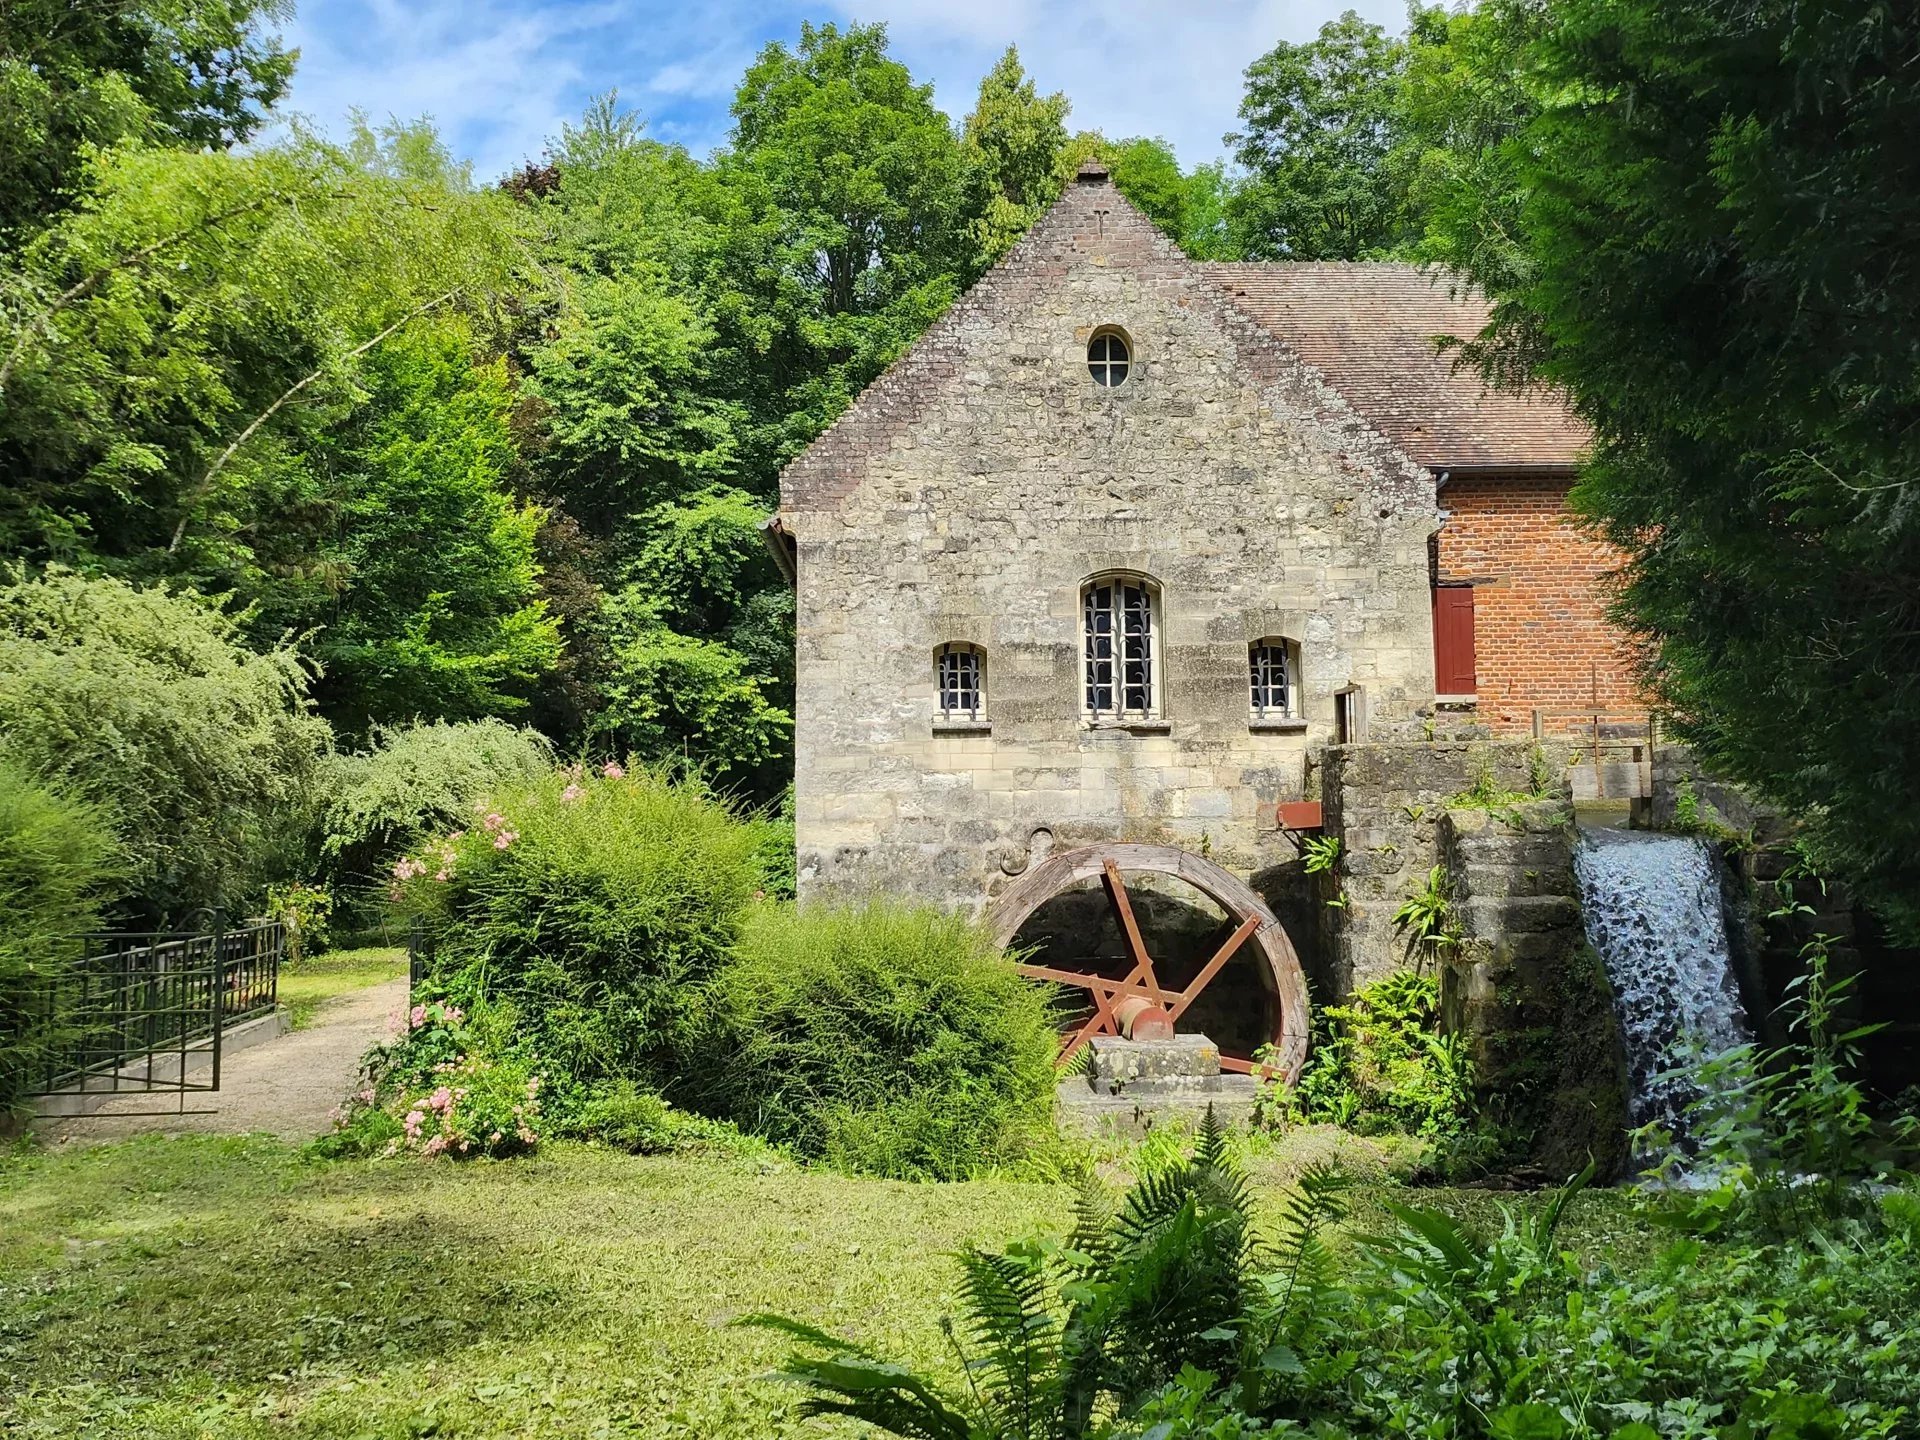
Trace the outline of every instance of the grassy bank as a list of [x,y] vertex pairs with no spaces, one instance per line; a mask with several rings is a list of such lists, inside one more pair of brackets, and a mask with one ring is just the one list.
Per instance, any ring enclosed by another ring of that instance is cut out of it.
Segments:
[[309,1025],[322,1004],[340,995],[405,976],[408,966],[406,951],[395,946],[331,951],[282,966],[278,981],[279,1002],[288,1008],[294,1030]]
[[[700,1436],[707,1440],[854,1432],[792,1418],[788,1392],[758,1380],[784,1352],[777,1338],[728,1325],[735,1316],[772,1308],[857,1337],[884,1353],[926,1364],[949,1363],[937,1323],[954,1275],[946,1256],[969,1243],[996,1243],[1066,1219],[1073,1197],[1066,1187],[1003,1183],[934,1186],[864,1180],[741,1161],[633,1157],[569,1145],[510,1164],[310,1163],[288,1146],[255,1140],[153,1139],[66,1153],[20,1154],[0,1162],[0,1423],[8,1435],[130,1437]],[[1600,1249],[1637,1238],[1615,1197],[1583,1197],[1570,1239]],[[1494,1216],[1491,1196],[1427,1191],[1421,1196]],[[1385,1218],[1366,1195],[1354,1223],[1368,1229]]]

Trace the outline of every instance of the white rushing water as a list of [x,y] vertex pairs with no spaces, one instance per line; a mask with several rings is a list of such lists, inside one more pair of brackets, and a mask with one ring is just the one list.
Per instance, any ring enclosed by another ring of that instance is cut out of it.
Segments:
[[1713,1055],[1752,1038],[1730,959],[1716,861],[1705,842],[1697,838],[1608,829],[1583,830],[1573,853],[1587,937],[1606,966],[1629,1065],[1629,1117],[1635,1127],[1658,1121],[1687,1152],[1685,1108],[1699,1093],[1687,1079],[1667,1073],[1692,1051]]

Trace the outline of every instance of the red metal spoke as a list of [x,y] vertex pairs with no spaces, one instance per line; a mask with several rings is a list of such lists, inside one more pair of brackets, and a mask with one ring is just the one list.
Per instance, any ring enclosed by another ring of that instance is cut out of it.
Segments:
[[1136,919],[1119,868],[1110,858],[1103,862],[1103,882],[1136,966],[1136,972],[1143,974],[1149,995],[1158,1003],[1165,1003],[1165,998],[1159,986],[1152,962]]
[[1170,1008],[1170,1018],[1177,1019],[1226,963],[1259,928],[1263,918],[1257,914],[1248,916],[1182,992],[1174,1000]]

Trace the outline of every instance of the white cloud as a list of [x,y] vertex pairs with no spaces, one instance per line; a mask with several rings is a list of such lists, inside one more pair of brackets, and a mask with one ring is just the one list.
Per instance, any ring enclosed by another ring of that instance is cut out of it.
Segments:
[[1222,154],[1221,136],[1235,127],[1245,67],[1280,40],[1305,40],[1346,7],[1393,29],[1404,23],[1405,8],[1398,0],[1185,0],[1106,0],[1072,5],[1061,0],[981,0],[959,5],[948,0],[834,0],[847,14],[887,22],[893,50],[923,79],[934,80],[940,104],[958,117],[971,108],[979,77],[1009,42],[1018,46],[1024,66],[1043,91],[1064,91],[1073,103],[1072,127],[1101,130],[1111,136],[1158,135],[1172,143],[1184,164],[1200,163]]
[[732,90],[756,51],[771,38],[794,43],[803,18],[886,22],[894,55],[935,88],[937,101],[957,118],[970,109],[980,76],[1010,42],[1043,90],[1064,90],[1073,102],[1074,127],[1166,137],[1188,165],[1219,156],[1222,134],[1234,127],[1244,67],[1280,39],[1303,40],[1350,3],[1373,20],[1395,27],[1405,15],[1400,0],[1110,0],[816,0],[804,7],[782,0],[476,0],[310,0],[285,33],[303,51],[289,103],[324,129],[336,128],[356,105],[378,120],[432,115],[455,151],[474,160],[477,175],[487,179],[538,156],[562,123],[577,118],[589,96],[614,88],[649,118],[651,133],[703,152],[724,139]]

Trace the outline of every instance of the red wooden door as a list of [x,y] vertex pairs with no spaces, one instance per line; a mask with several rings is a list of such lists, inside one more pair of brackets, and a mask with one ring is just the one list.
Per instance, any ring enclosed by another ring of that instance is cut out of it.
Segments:
[[1472,585],[1442,585],[1433,588],[1433,619],[1436,695],[1474,695],[1477,687],[1474,622],[1474,591]]

